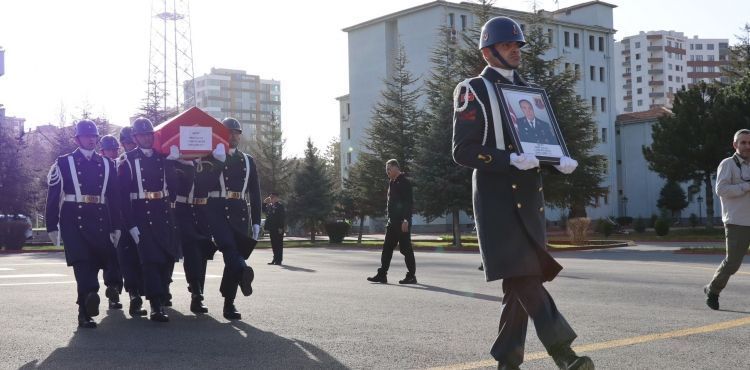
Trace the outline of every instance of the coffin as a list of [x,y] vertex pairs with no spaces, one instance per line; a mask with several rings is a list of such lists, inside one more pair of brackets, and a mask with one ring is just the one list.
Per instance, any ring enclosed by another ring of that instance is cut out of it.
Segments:
[[164,154],[169,154],[169,148],[175,144],[180,150],[182,158],[195,158],[207,155],[221,142],[228,148],[229,131],[217,120],[199,108],[193,107],[160,124],[154,128],[154,148]]

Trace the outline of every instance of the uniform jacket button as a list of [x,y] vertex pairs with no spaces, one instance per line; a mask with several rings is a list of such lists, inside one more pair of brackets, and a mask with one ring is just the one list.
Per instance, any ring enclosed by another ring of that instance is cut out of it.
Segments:
[[540,207],[539,210],[541,212],[545,211],[544,210],[544,207]]
[[150,214],[150,211],[147,211],[146,214]]
[[515,184],[510,185],[512,186],[512,189],[516,189],[517,187],[517,185]]
[[152,223],[150,220],[149,222],[150,226]]
[[541,192],[543,191],[543,187],[539,187],[538,191],[539,189],[539,192]]
[[521,203],[517,203],[517,208],[520,208],[518,209],[522,208],[522,204]]

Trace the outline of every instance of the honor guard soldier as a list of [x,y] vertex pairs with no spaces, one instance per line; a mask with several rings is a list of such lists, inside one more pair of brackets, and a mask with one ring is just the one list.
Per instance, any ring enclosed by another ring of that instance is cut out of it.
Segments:
[[283,240],[285,224],[285,210],[284,206],[280,201],[277,192],[271,192],[268,197],[264,199],[263,210],[266,214],[264,229],[268,231],[273,252],[273,259],[268,265],[281,265],[283,258]]
[[154,133],[153,126],[149,119],[141,117],[133,121],[133,138],[138,147],[126,153],[126,158],[118,167],[119,184],[122,190],[122,208],[124,222],[137,247],[144,279],[144,292],[151,305],[150,320],[166,323],[169,319],[164,309],[164,305],[168,298],[168,288],[174,264],[180,257],[179,245],[175,240],[174,226],[170,211],[169,190],[174,188],[174,168],[170,159],[177,159],[179,153],[172,153],[167,157],[153,150]]
[[207,313],[208,309],[203,303],[204,298],[203,294],[207,263],[213,256],[217,248],[212,239],[208,225],[209,217],[207,210],[209,188],[223,169],[226,152],[223,144],[218,144],[212,155],[203,159],[189,160],[176,160],[175,169],[177,179],[174,212],[178,227],[184,260],[183,266],[191,298],[190,311],[197,314]]
[[97,126],[91,120],[80,120],[75,125],[75,140],[78,146],[74,152],[58,157],[48,173],[48,194],[46,210],[47,230],[52,241],[56,241],[59,233],[65,246],[66,263],[73,268],[77,284],[78,325],[84,328],[96,328],[96,322],[91,318],[98,315],[100,299],[97,293],[99,288],[97,275],[99,270],[105,268],[113,254],[111,250],[118,241],[120,234],[118,203],[111,200],[118,198],[115,166],[114,162],[95,153],[95,149],[99,136]]
[[[108,305],[110,309],[121,309],[122,307],[119,296],[123,288],[123,279],[118,260],[116,244],[111,250],[113,254],[109,260],[109,265],[104,268],[103,273],[104,282],[106,287],[105,294],[109,301]],[[111,135],[104,135],[100,141],[100,150],[102,156],[111,159],[115,164],[119,154],[119,143],[115,137]],[[110,199],[109,202],[119,202],[121,199]]]
[[[526,44],[522,30],[516,21],[506,17],[491,18],[482,28],[478,47],[488,65],[479,76],[460,82],[454,93],[453,158],[459,164],[473,168],[473,201],[478,239],[487,281],[503,279],[503,305],[498,336],[491,350],[501,369],[517,369],[522,362],[528,318],[532,319],[538,335],[545,348],[560,369],[594,369],[593,362],[587,357],[578,357],[569,346],[577,336],[555,305],[554,301],[541,283],[553,280],[562,268],[546,250],[546,226],[543,191],[538,159],[532,153],[517,154],[511,140],[510,122],[502,122],[494,83],[528,85],[516,71],[521,61],[520,47]],[[571,173],[578,164],[572,159],[564,156],[556,167],[561,173]]]
[[[141,297],[145,294],[144,290],[143,275],[136,245],[130,233],[126,232],[121,237],[117,247],[117,253],[121,271],[124,282],[124,288],[129,294],[130,301],[129,310],[130,317],[141,317],[147,314],[146,310],[142,308],[143,301]],[[117,162],[118,168],[121,163],[127,160],[127,152],[131,151],[137,147],[132,136],[132,127],[127,126],[121,129],[119,138],[124,151],[118,158]],[[126,197],[122,194],[120,201]],[[127,201],[131,201],[128,196]]]
[[[238,287],[240,287],[243,295],[248,296],[252,294],[253,269],[245,263],[258,240],[261,205],[257,172],[253,158],[237,149],[242,133],[241,125],[235,118],[225,118],[222,123],[230,132],[230,148],[221,173],[214,179],[209,194],[208,207],[211,232],[219,250],[222,252],[225,265],[221,282],[220,290],[224,299],[223,315],[227,320],[241,320],[241,315],[236,309],[234,303]],[[252,238],[247,235],[252,221]],[[250,212],[247,210],[249,201]]]

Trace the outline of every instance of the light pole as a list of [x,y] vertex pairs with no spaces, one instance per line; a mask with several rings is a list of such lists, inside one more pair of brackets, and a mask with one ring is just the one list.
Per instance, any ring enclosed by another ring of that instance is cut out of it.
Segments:
[[623,196],[622,198],[623,212],[623,217],[627,217],[627,206],[628,200],[627,196]]
[[698,205],[699,209],[699,224],[702,224],[702,203],[704,199],[703,197],[699,195],[697,198]]

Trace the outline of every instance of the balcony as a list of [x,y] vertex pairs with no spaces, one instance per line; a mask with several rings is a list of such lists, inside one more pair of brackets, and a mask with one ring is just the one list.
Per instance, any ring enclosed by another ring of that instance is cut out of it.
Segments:
[[630,54],[630,49],[623,49],[621,52],[622,55]]
[[627,101],[631,101],[632,99],[632,95],[625,95],[623,98],[623,100]]
[[628,90],[632,89],[632,84],[626,84],[622,85],[622,88]]
[[663,35],[659,34],[655,34],[651,35],[648,35],[646,36],[647,40],[658,40],[663,38]]
[[655,80],[653,81],[649,81],[648,84],[650,86],[662,86],[664,85],[664,81],[662,80]]
[[647,49],[647,51],[651,52],[656,51],[662,51],[664,47],[662,46],[648,46]]
[[659,57],[660,58],[649,58],[647,59],[648,63],[661,63],[663,62],[663,58]]
[[625,67],[630,66],[631,62],[628,60],[627,60],[623,62],[622,65],[623,66]]
[[670,46],[666,46],[664,50],[667,52],[670,52],[676,54],[686,55],[686,50],[684,49],[674,47]]
[[622,76],[624,78],[629,78],[631,77],[631,73],[627,72],[625,73],[623,73]]
[[649,97],[652,98],[661,98],[665,96],[664,92],[651,92],[653,93],[649,93]]
[[652,69],[648,71],[648,74],[651,75],[663,74],[663,69]]

